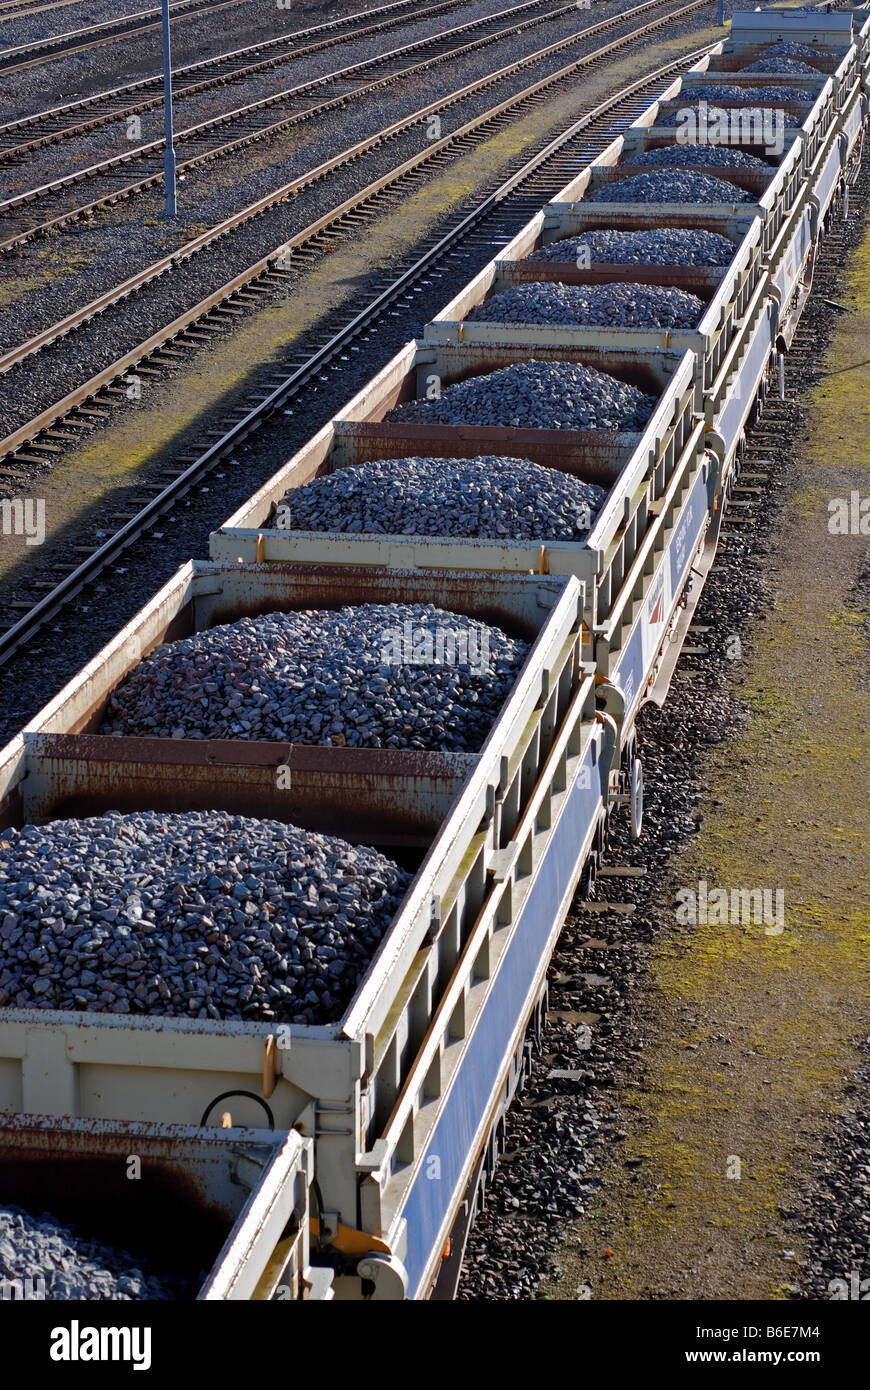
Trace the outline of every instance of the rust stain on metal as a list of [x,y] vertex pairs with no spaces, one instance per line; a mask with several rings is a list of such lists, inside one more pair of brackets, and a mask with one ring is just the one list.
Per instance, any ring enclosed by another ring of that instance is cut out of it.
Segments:
[[696,267],[670,264],[644,265],[596,262],[595,269],[580,269],[574,262],[538,261],[528,259],[515,262],[505,262],[501,264],[502,289],[514,284],[551,281],[580,285],[627,281],[653,285],[674,286],[708,299],[717,291],[726,271],[725,267]]
[[[574,431],[528,429],[494,426],[448,425],[358,421],[341,423],[339,433],[352,447],[355,463],[414,455],[423,451],[434,457],[473,457],[479,453],[506,457],[519,456],[581,478],[612,486],[636,446],[639,434],[598,430]],[[657,395],[660,388],[656,384],[653,389]]]
[[[60,1221],[75,1224],[92,1237],[155,1259],[166,1268],[168,1244],[172,1245],[171,1265],[194,1277],[215,1260],[237,1213],[215,1195],[210,1172],[216,1158],[204,1152],[199,1139],[174,1132],[172,1126],[145,1126],[109,1121],[68,1122],[63,1118],[8,1115],[0,1126],[0,1201],[21,1206],[37,1215],[47,1210]],[[130,1181],[128,1160],[133,1155],[141,1161],[141,1177]],[[228,1149],[224,1162],[233,1161]]]
[[[427,847],[477,761],[477,755],[403,750],[305,746],[272,743],[128,738],[96,735],[39,735],[34,738],[33,753],[40,758],[46,785],[37,804],[38,819],[99,814],[107,810],[215,810],[300,823],[308,828],[366,842]],[[275,770],[282,764],[291,768],[290,787],[279,787]]]

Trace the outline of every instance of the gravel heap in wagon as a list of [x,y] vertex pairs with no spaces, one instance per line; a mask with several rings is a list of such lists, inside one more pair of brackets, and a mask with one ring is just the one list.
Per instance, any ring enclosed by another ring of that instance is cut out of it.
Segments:
[[281,502],[287,509],[285,526],[294,530],[462,537],[532,541],[576,540],[586,534],[607,493],[600,487],[525,459],[495,456],[479,456],[468,459],[419,457],[379,460],[341,469],[287,492]]
[[818,69],[797,59],[784,57],[770,57],[759,59],[741,70],[744,74],[783,74],[819,76]]
[[770,170],[771,166],[763,159],[736,148],[712,144],[698,144],[687,142],[679,142],[672,145],[660,146],[635,154],[625,155],[622,162],[629,164],[639,164],[661,167],[689,167],[695,165],[717,166],[733,168]]
[[375,850],[278,822],[215,812],[156,813],[146,811],[26,826],[5,832],[0,847],[0,997],[6,1005],[205,1018],[238,1018],[320,1023],[339,1018],[394,916],[411,875]]
[[[528,645],[483,622],[427,604],[350,605],[340,609],[261,614],[199,632],[188,638],[158,647],[130,672],[109,697],[101,733],[178,738],[254,739],[318,744],[473,752],[480,748],[528,653]],[[412,630],[420,652],[429,642],[433,659],[423,660],[394,642],[394,634]]]
[[38,1217],[16,1206],[0,1206],[0,1281],[26,1281],[47,1300],[172,1300],[195,1296],[196,1289],[174,1276],[155,1274],[148,1263],[130,1254],[83,1235],[74,1227],[63,1225],[47,1212]]
[[[674,100],[686,100],[692,103],[702,100],[713,102],[742,101],[807,101],[807,95],[803,89],[782,85],[770,84],[759,86],[742,86],[735,84],[718,84],[712,83],[695,86],[680,93]],[[819,75],[813,70],[814,75]]]
[[604,184],[588,196],[586,202],[629,203],[731,204],[753,200],[753,195],[733,183],[709,175],[675,169],[636,174],[618,181]]
[[583,254],[588,254],[590,263],[714,266],[727,266],[735,254],[735,246],[727,237],[701,229],[687,228],[662,228],[633,231],[610,229],[596,229],[551,243],[533,252],[528,259],[535,261],[575,262]]
[[705,309],[705,302],[696,295],[675,288],[624,282],[576,286],[552,282],[521,284],[498,294],[478,307],[470,317],[477,320],[532,324],[576,324],[580,325],[664,328],[691,328],[697,324]]
[[437,399],[407,402],[389,413],[388,420],[523,428],[580,430],[595,429],[636,431],[648,422],[657,401],[634,386],[591,368],[567,362],[541,362],[533,359],[449,385]]
[[776,44],[766,47],[762,52],[762,57],[775,56],[794,57],[798,58],[807,57],[827,58],[831,56],[830,51],[818,49],[798,41],[781,41]]
[[[799,129],[804,119],[782,109],[761,105],[748,105],[743,107],[715,107],[716,112],[724,113],[729,122],[740,126],[741,131],[749,124],[750,130],[760,122],[765,126],[772,126],[774,130],[781,124],[784,129]],[[710,105],[703,114],[698,106],[684,106],[660,118],[657,123],[662,126],[674,126],[687,122],[686,112],[692,112],[697,123],[706,121],[712,125],[718,118],[714,113],[714,108]]]

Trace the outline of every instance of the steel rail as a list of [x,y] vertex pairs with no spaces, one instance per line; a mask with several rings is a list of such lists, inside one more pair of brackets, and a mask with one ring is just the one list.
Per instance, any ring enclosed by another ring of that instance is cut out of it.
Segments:
[[[66,33],[28,42],[8,49],[0,50],[0,77],[26,69],[53,58],[66,56],[85,51],[156,29],[161,27],[160,10],[151,9]],[[247,0],[176,0],[171,9],[173,18],[178,22],[204,11],[211,13],[250,2]],[[112,33],[99,38],[100,31],[112,28]],[[76,40],[87,38],[86,42],[76,44]],[[144,18],[151,22],[137,23]]]
[[[0,374],[86,322],[95,314],[126,297],[141,286],[273,206],[288,200],[321,178],[425,120],[428,115],[442,111],[546,58],[550,53],[625,23],[670,0],[644,0],[643,4],[584,30],[574,39],[562,40],[473,82],[443,98],[439,98],[290,181],[131,277],[93,302],[0,357]],[[416,158],[426,159],[497,113],[589,66],[593,66],[618,49],[630,45],[649,32],[703,6],[704,0],[693,0],[648,25],[578,59],[470,123],[431,145]],[[153,177],[155,184],[162,177],[162,173]],[[8,242],[0,245],[8,247],[16,243]],[[0,457],[4,446],[0,441]]]
[[[392,0],[392,3],[367,11],[361,11],[300,30],[293,30],[228,53],[218,54],[173,71],[180,74],[224,62],[234,57],[275,48],[291,49],[300,39],[321,33],[329,35],[318,46],[324,48],[346,41],[364,33],[377,31],[380,26],[390,27],[407,21],[407,11],[417,9],[414,0]],[[120,34],[74,47],[69,47],[58,53],[49,52],[15,63],[2,64],[3,57],[14,56],[15,50],[0,51],[0,77],[47,62],[57,57],[67,56],[129,36]],[[370,20],[372,16],[399,10],[404,12],[393,19],[384,19],[377,25],[359,30],[342,31],[359,19]],[[208,0],[186,0],[191,4],[206,5],[211,11],[241,2],[241,0],[228,0],[215,4]],[[465,0],[444,0],[426,11],[428,16],[446,9],[455,8]],[[129,90],[162,83],[162,76],[158,75],[129,84]],[[95,94],[94,98],[85,98],[71,106],[87,104],[107,94]],[[161,25],[158,19],[154,25],[140,27],[136,32],[145,32],[145,28],[157,28]]]
[[[334,359],[419,279],[443,260],[486,218],[503,211],[510,197],[518,198],[514,221],[520,224],[529,217],[528,203],[518,196],[524,186],[539,181],[548,164],[555,166],[549,186],[535,190],[535,200],[542,203],[560,189],[567,174],[561,158],[572,141],[583,139],[584,164],[597,152],[590,145],[593,125],[603,127],[596,137],[601,148],[613,138],[613,120],[620,108],[628,107],[621,124],[628,125],[657,92],[707,50],[699,49],[620,89],[549,142],[503,182],[365,306],[350,321],[230,427],[134,516],[74,569],[0,637],[0,665],[6,662],[31,639],[51,617],[149,529],[158,517],[173,507],[210,468],[264,423],[266,419]],[[284,246],[266,262],[270,267],[287,252]],[[577,156],[572,156],[572,173],[577,168]],[[504,239],[515,233],[511,227]]]
[[[405,10],[416,7],[416,0],[392,0],[389,4],[263,40],[236,50],[231,50],[173,69],[173,82],[177,95],[184,95],[199,89],[183,87],[184,79],[203,71],[224,66],[273,49],[287,49],[246,69],[232,70],[215,78],[216,84],[230,81],[241,72],[264,69],[271,65],[304,57],[316,52],[375,33],[383,32],[408,21]],[[108,114],[54,133],[58,139],[95,128],[104,121],[150,109],[162,101],[162,74],[155,74],[45,110],[19,117],[0,126],[0,139],[18,130],[22,130],[141,91],[153,89],[160,94],[153,99],[131,107],[113,109]],[[466,0],[442,0],[426,10],[429,17],[460,7]],[[368,21],[379,15],[388,17],[349,32],[336,32],[361,19]],[[327,35],[304,49],[295,49],[297,42],[319,34]]]
[[4,3],[0,3],[0,19],[11,19],[43,12],[49,12],[65,8],[71,5],[85,3],[85,0],[52,0],[48,3],[44,0],[4,0]]

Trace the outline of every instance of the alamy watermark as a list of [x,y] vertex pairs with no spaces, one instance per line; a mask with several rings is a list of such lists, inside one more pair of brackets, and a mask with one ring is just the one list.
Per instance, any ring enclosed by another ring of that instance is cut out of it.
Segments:
[[382,666],[464,666],[476,674],[489,671],[491,661],[489,633],[485,627],[456,630],[445,625],[419,626],[407,618],[402,624],[383,629],[380,634],[380,661]]
[[870,496],[862,497],[857,489],[853,489],[848,498],[835,498],[828,502],[828,532],[833,535],[857,535],[870,536]]
[[692,924],[763,926],[766,935],[780,935],[784,932],[785,918],[784,889],[753,888],[709,888],[706,880],[700,880],[696,888],[681,888],[677,893],[676,921],[681,925]]
[[41,498],[20,498],[0,499],[0,532],[4,536],[24,536],[27,545],[41,545],[45,538],[45,500]]
[[870,1301],[870,1278],[861,1279],[859,1272],[852,1269],[847,1278],[836,1278],[829,1281],[828,1289],[831,1300]]
[[0,1301],[43,1301],[47,1298],[45,1278],[40,1274],[18,1278],[0,1278]]
[[151,1328],[122,1326],[82,1326],[76,1318],[67,1326],[57,1326],[51,1330],[50,1360],[57,1362],[81,1361],[116,1362],[132,1362],[134,1372],[151,1368]]
[[730,146],[749,145],[763,146],[769,155],[781,155],[785,146],[785,120],[783,111],[760,107],[726,108],[711,106],[703,98],[696,107],[678,109],[676,119],[676,142],[697,145],[726,145]]

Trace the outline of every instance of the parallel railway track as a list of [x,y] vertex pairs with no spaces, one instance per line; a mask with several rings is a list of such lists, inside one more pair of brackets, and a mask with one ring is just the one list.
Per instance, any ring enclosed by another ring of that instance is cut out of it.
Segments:
[[[539,52],[435,101],[360,142],[262,198],[197,237],[21,345],[0,356],[0,373],[6,372],[82,326],[164,274],[170,274],[183,263],[258,216],[296,196],[300,191],[420,123],[431,112],[441,112],[471,95],[488,88],[541,59]],[[401,193],[436,163],[491,135],[496,123],[514,119],[549,96],[567,88],[579,71],[592,69],[606,62],[613,54],[672,21],[703,7],[705,0],[694,0],[578,59],[435,142],[307,228],[268,258],[273,265],[287,249],[299,250],[345,213],[378,211],[376,201],[387,188]],[[0,459],[37,439],[38,434],[132,365],[133,360],[141,361],[149,352],[137,349],[137,355],[98,385],[86,385],[76,400],[48,412],[0,442]],[[668,0],[648,0],[621,16],[601,22],[583,33],[585,39],[662,6]],[[164,343],[206,312],[198,306],[193,314],[167,328]],[[242,282],[247,285],[261,278],[263,262],[259,262],[247,271]]]
[[0,21],[17,18],[38,13],[56,11],[75,4],[81,4],[83,0],[52,0],[48,3],[44,0],[4,0],[4,3],[0,4]]
[[[245,55],[270,52],[277,54],[276,61],[283,61],[292,51],[295,44],[316,35],[323,35],[323,47],[408,22],[420,8],[412,0],[392,0],[392,3],[265,39],[255,44],[174,70],[174,76],[180,78],[191,72],[212,65],[229,69],[233,61],[241,61]],[[86,29],[10,49],[0,50],[0,77],[28,69],[56,58],[86,51],[131,36],[126,29],[99,38],[94,25]],[[173,16],[178,9],[200,11],[204,9],[213,11],[247,2],[242,0],[182,0],[172,6]],[[134,33],[160,28],[160,10],[152,10],[133,17],[141,21]],[[126,85],[121,90],[130,91],[162,88],[162,73]],[[458,7],[464,0],[448,0],[427,10],[427,16]],[[90,102],[102,100],[107,94],[102,93],[58,109],[83,108]],[[370,21],[377,16],[379,22],[371,29]],[[360,21],[365,21],[362,29],[353,28]],[[126,21],[120,20],[107,22],[120,25]],[[84,38],[88,33],[93,36],[89,43]]]
[[[203,441],[203,449],[177,456],[167,482],[150,484],[141,508],[82,560],[59,574],[49,590],[0,636],[0,664],[22,649],[60,609],[113,563],[222,460],[320,375],[340,370],[344,359],[372,336],[379,322],[412,297],[422,283],[449,270],[451,259],[476,247],[489,256],[494,243],[505,244],[530,216],[631,122],[668,83],[700,55],[701,49],[623,88],[532,155],[521,168],[487,195],[470,213],[459,216],[424,248],[423,253],[392,277],[364,307],[330,328],[327,336],[295,345],[296,358],[281,375],[274,364],[265,371],[248,398]],[[223,331],[213,319],[239,303],[239,296],[256,282],[270,293],[277,275],[274,255],[254,270],[250,278],[200,306],[144,352],[156,364],[178,366],[175,358],[160,356],[170,344],[190,350],[201,345],[198,337],[189,337],[189,329],[212,321],[215,331]],[[368,200],[376,209],[390,179],[379,192],[368,191],[296,239],[296,253],[302,263],[317,256],[324,240],[358,236],[359,213]],[[133,364],[125,361],[93,380],[75,402],[60,404],[53,419],[90,429],[94,418],[76,414],[88,399],[104,410],[125,389],[116,382]],[[417,177],[428,177],[440,154],[427,155],[425,173],[417,168]],[[486,119],[490,129],[504,118],[504,112]],[[404,192],[407,174],[391,181]],[[50,442],[51,424],[45,423],[46,441]]]

